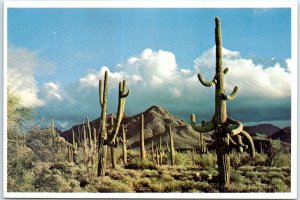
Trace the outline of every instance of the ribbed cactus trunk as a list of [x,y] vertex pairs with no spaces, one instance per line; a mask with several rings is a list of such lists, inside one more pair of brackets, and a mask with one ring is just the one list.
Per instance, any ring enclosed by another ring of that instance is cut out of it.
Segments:
[[117,161],[116,149],[117,143],[115,138],[113,142],[110,146],[111,154],[111,158],[112,168],[115,169],[117,165],[116,159]]
[[127,142],[125,129],[123,124],[122,126],[122,142],[123,146],[122,144],[123,148],[123,162],[125,166],[127,163]]
[[153,164],[155,162],[154,155],[155,151],[154,153],[154,144],[152,139],[151,144],[151,157]]
[[107,84],[107,72],[106,70],[104,77],[104,82],[103,93],[102,90],[102,80],[99,81],[99,100],[101,108],[100,125],[100,129],[99,146],[98,161],[98,165],[97,172],[98,176],[105,176],[105,172],[107,156],[107,144],[105,144],[105,142],[107,138],[106,121],[107,103],[107,95],[108,91]]
[[58,152],[59,145],[58,142],[58,133],[57,135],[55,128],[54,121],[52,118],[51,124],[51,128],[53,140],[53,146],[52,144],[54,151],[54,160],[55,164],[57,162]]
[[140,154],[141,160],[145,160],[146,155],[144,141],[144,116],[142,113],[141,118],[140,133]]
[[175,151],[174,144],[173,133],[171,129],[171,126],[169,126],[169,131],[170,147],[170,152],[171,164],[172,166],[175,165]]
[[157,145],[156,144],[156,149],[155,147],[156,153],[156,161],[157,165],[160,165],[160,160],[159,153],[159,149]]
[[159,149],[159,165],[163,166],[162,165],[163,161],[163,156],[162,141],[162,136],[160,136]]

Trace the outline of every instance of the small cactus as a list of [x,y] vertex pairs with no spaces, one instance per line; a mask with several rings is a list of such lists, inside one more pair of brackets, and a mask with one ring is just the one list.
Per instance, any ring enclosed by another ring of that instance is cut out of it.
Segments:
[[122,140],[121,140],[123,144],[123,162],[125,166],[127,163],[127,142],[125,129],[123,124],[122,126]]
[[144,142],[144,116],[145,115],[141,114],[141,118],[140,133],[140,156],[142,160],[145,160],[146,156],[146,152]]
[[175,153],[174,144],[173,133],[171,129],[171,126],[169,126],[169,133],[170,145],[170,149],[169,153],[170,151],[171,164],[172,166],[175,165]]

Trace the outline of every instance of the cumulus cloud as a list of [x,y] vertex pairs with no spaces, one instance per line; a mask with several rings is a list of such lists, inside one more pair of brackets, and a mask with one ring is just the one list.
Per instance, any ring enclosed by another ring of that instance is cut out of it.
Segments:
[[34,74],[39,67],[44,66],[44,67],[51,66],[51,64],[47,62],[40,59],[37,52],[33,52],[23,48],[10,47],[8,50],[8,60],[7,65],[8,75],[8,83],[11,90],[17,95],[21,97],[22,101],[22,105],[28,107],[37,107],[45,105],[45,103],[39,96],[39,90],[37,82],[34,76]]
[[[270,99],[282,98],[289,97],[291,92],[290,81],[291,76],[290,72],[278,63],[272,66],[264,66],[261,64],[256,64],[250,59],[246,59],[241,57],[239,51],[231,51],[223,48],[223,63],[224,67],[228,67],[230,71],[226,75],[226,82],[228,94],[230,91],[236,84],[239,88],[239,95],[245,96],[250,97],[248,96],[262,97]],[[206,69],[211,68],[215,65],[215,47],[214,47],[206,51],[195,60],[195,66],[196,71],[200,72],[208,76],[207,79],[211,78],[214,73],[213,69]]]
[[[99,79],[103,79],[105,70],[109,72],[108,85],[109,89],[108,98],[108,113],[117,111],[118,88],[118,82],[124,79],[127,81],[127,88],[131,90],[131,94],[126,100],[125,112],[130,115],[136,114],[141,112],[153,105],[163,106],[175,115],[188,121],[191,113],[196,113],[199,119],[209,120],[213,116],[214,108],[214,87],[208,88],[201,85],[198,80],[197,73],[201,72],[208,80],[213,78],[215,62],[215,49],[214,47],[202,53],[194,62],[194,67],[186,68],[181,68],[177,65],[175,55],[171,52],[161,50],[155,51],[151,49],[145,49],[140,54],[130,57],[123,63],[117,64],[123,67],[110,67],[104,66],[97,70],[90,70],[75,83],[63,88],[63,96],[58,84],[51,82],[45,84],[44,89],[47,86],[50,96],[60,101],[50,101],[47,108],[40,109],[40,113],[55,115],[58,120],[62,122],[60,126],[64,128],[75,123],[80,123],[87,115],[92,119],[99,117],[100,110],[98,92],[98,83]],[[226,75],[226,90],[229,94],[235,85],[239,86],[239,92],[237,98],[233,101],[228,103],[228,111],[230,116],[245,121],[280,119],[288,119],[290,106],[290,68],[283,67],[278,63],[271,66],[267,66],[255,62],[251,59],[242,58],[239,52],[223,49],[223,62],[226,67],[229,67],[229,71]],[[286,59],[287,66],[290,66],[290,60]],[[65,110],[61,113],[59,110]]]
[[50,82],[46,83],[45,83],[43,88],[45,93],[46,93],[46,95],[48,99],[57,100],[61,101],[63,98],[61,94],[59,93],[61,93],[60,89],[60,85],[56,83]]

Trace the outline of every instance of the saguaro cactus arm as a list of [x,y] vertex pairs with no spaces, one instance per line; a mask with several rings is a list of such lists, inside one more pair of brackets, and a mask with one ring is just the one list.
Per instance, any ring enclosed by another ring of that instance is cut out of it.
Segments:
[[234,120],[228,117],[227,120],[228,123],[236,125],[233,127],[231,126],[226,128],[226,132],[229,132],[230,134],[230,136],[234,136],[240,133],[243,129],[243,124],[240,122],[236,120]]
[[121,90],[120,91],[121,94],[120,95],[121,98],[125,98],[130,94],[130,90],[129,90],[125,93],[126,86],[126,82],[127,81],[123,80],[123,84],[121,81],[119,85]]
[[233,91],[230,95],[220,94],[222,98],[222,100],[233,100],[237,94],[238,90],[238,88],[239,87],[235,86]]
[[207,81],[204,79],[200,73],[198,73],[198,78],[202,85],[208,87],[209,87],[216,83],[216,79],[215,78],[211,81]]
[[251,137],[247,132],[243,130],[241,133],[241,135],[245,137],[248,141],[250,145],[250,154],[253,159],[255,156],[255,149],[253,141]]
[[104,78],[104,84],[103,88],[104,92],[102,92],[102,80],[99,80],[99,102],[101,107],[105,106],[104,105],[104,102],[105,104],[107,100],[106,96],[107,98],[107,79],[108,73],[109,72],[105,71]]
[[225,75],[229,70],[229,68],[226,67],[223,72]]
[[126,81],[124,80],[120,82],[119,83],[119,93],[118,108],[117,113],[116,122],[114,126],[114,130],[113,134],[112,134],[108,137],[107,144],[111,144],[113,142],[119,131],[119,128],[123,117],[125,105],[125,98],[130,94],[130,90],[128,90],[125,94],[126,86]]
[[202,126],[196,126],[196,118],[194,114],[192,114],[191,117],[191,125],[194,130],[198,132],[208,132],[213,130],[214,129],[214,125],[212,121],[209,122]]

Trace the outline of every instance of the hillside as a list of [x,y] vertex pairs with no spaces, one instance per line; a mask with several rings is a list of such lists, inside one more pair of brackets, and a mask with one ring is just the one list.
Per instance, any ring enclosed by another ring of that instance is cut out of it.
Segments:
[[[123,118],[121,125],[124,125],[127,134],[128,146],[129,149],[133,149],[138,148],[139,143],[140,123],[141,114],[144,114],[144,123],[145,141],[145,145],[146,149],[150,149],[152,140],[153,140],[154,145],[158,145],[160,136],[162,136],[163,140],[163,145],[168,139],[168,128],[170,124],[172,130],[174,134],[174,143],[176,149],[197,148],[198,144],[198,138],[199,134],[193,130],[189,124],[187,124],[182,120],[174,116],[164,108],[157,106],[153,106],[145,111],[136,115],[129,117],[127,116]],[[62,137],[66,138],[67,141],[72,142],[72,128],[77,134],[78,130],[82,130],[82,124],[79,124],[66,131],[60,134]],[[91,127],[99,128],[99,118],[90,122]],[[206,137],[207,143],[211,143],[212,141],[208,133]]]
[[284,128],[278,131],[270,136],[273,140],[278,139],[282,141],[290,144],[291,142],[291,127],[288,127]]
[[250,126],[245,126],[244,129],[246,131],[253,136],[257,136],[257,134],[261,134],[267,136],[267,137],[272,135],[277,132],[280,131],[280,128],[271,124],[258,124],[260,125]]

